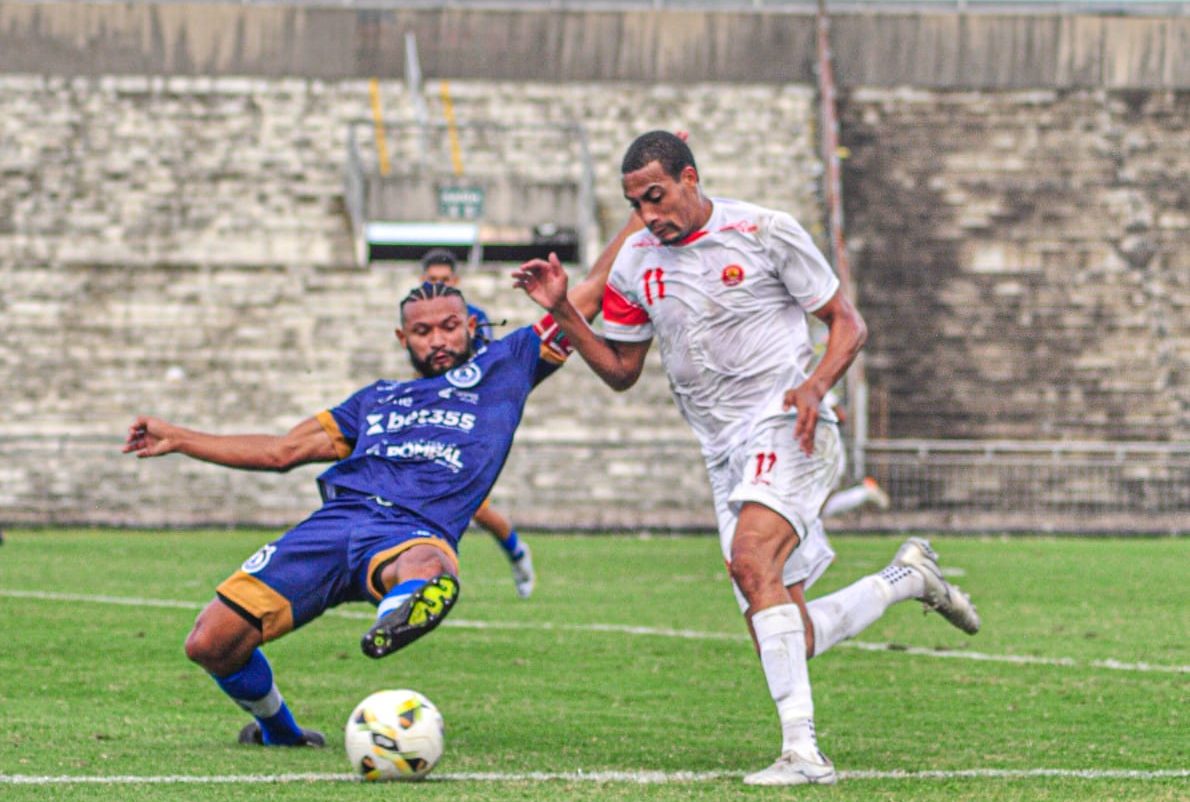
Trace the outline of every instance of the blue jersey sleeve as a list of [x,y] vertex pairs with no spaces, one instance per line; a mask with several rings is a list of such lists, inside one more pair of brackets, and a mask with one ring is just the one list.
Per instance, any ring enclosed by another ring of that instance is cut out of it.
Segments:
[[357,391],[337,406],[323,412],[317,416],[320,423],[334,442],[336,451],[341,459],[351,454],[358,436],[364,400],[372,393],[375,385],[370,385]]
[[531,386],[535,386],[554,373],[566,360],[571,350],[569,343],[561,333],[549,314],[533,325],[520,328],[501,339],[512,351],[517,362],[527,367],[531,372]]

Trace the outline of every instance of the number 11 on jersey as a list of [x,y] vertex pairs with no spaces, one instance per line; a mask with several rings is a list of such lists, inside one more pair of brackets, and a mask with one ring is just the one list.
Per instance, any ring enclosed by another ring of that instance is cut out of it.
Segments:
[[664,271],[662,267],[647,269],[643,275],[643,287],[647,305],[652,305],[654,302],[654,290],[658,300],[665,298]]

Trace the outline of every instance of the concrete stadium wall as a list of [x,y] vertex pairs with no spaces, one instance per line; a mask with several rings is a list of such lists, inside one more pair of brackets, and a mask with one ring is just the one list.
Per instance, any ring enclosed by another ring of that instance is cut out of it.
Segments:
[[[355,268],[340,176],[348,121],[369,117],[367,74],[399,75],[398,14],[259,7],[192,8],[81,4],[73,17],[56,4],[0,4],[0,406],[0,523],[286,524],[314,506],[313,468],[282,476],[236,473],[179,459],[139,462],[117,454],[124,427],[138,410],[220,431],[281,430],[377,377],[408,375],[391,335],[394,302],[413,280],[413,265]],[[841,97],[848,222],[860,303],[873,332],[868,351],[874,434],[891,437],[1141,438],[1175,442],[1190,437],[1190,216],[1189,92],[1183,62],[1184,21],[1069,17],[1020,18],[998,42],[1036,42],[1042,28],[1099,32],[1057,50],[1002,48],[996,65],[944,47],[946,26],[993,24],[999,17],[921,16],[861,35],[866,18],[836,21],[836,51],[848,90]],[[650,128],[689,129],[708,191],[784,208],[820,235],[814,91],[801,67],[812,45],[785,29],[796,15],[739,15],[769,23],[765,31],[738,29],[699,66],[682,43],[707,15],[616,15],[624,37],[649,35],[650,61],[629,62],[628,41],[591,28],[587,62],[556,26],[574,16],[414,12],[417,20],[437,19],[436,37],[418,35],[428,75],[456,77],[435,61],[467,42],[551,42],[542,58],[493,58],[489,75],[450,83],[459,119],[578,121],[590,133],[601,222],[610,234],[627,213],[618,185],[618,157],[634,135]],[[674,410],[655,358],[639,386],[623,396],[605,391],[582,365],[574,364],[536,393],[495,499],[522,522],[539,526],[711,527],[708,494],[696,448]],[[536,314],[497,271],[468,275],[465,288],[498,319],[528,323]],[[532,139],[500,144],[511,152],[474,154],[531,173],[542,161]],[[718,64],[746,34],[760,63],[750,81],[727,83],[737,66]],[[413,119],[404,83],[392,77],[380,85],[388,115]],[[581,62],[599,78],[631,73],[640,80],[564,80]],[[533,64],[540,81],[500,80],[514,64]],[[887,40],[899,42],[897,58],[860,65]],[[444,115],[433,80],[424,94],[434,120]],[[332,48],[337,24],[364,43]],[[722,66],[721,81],[693,81]],[[887,87],[904,79],[928,88]]]
[[[0,402],[9,413],[0,423],[0,522],[215,523],[292,521],[314,503],[312,468],[283,477],[236,473],[173,458],[139,463],[116,452],[132,414],[145,411],[218,431],[280,431],[376,377],[409,375],[392,339],[393,303],[414,279],[412,264],[354,268],[340,178],[346,121],[366,115],[367,83],[285,79],[4,76],[0,82]],[[1190,432],[1185,357],[1189,353],[1186,92],[938,92],[861,89],[842,97],[851,242],[862,308],[872,327],[867,366],[874,392],[873,431],[880,436],[1186,439]],[[607,392],[582,365],[573,365],[537,393],[495,499],[523,521],[541,526],[710,526],[707,491],[696,449],[672,405],[655,359],[639,386],[623,396]],[[620,151],[635,131],[654,126],[690,128],[709,190],[788,209],[818,231],[812,92],[808,87],[614,84],[531,85],[475,81],[452,84],[460,119],[578,119],[591,129],[603,221],[610,232],[626,214],[616,181]],[[499,320],[531,321],[536,313],[497,270],[467,276],[467,290]],[[532,170],[541,161],[531,139],[503,154],[512,169]],[[393,115],[408,113],[402,84],[386,82],[381,90]]]
[[[293,521],[315,503],[312,468],[282,477],[230,472],[176,458],[140,463],[117,452],[131,416],[144,411],[215,431],[281,431],[379,377],[409,375],[393,337],[396,301],[416,280],[411,263],[357,269],[341,199],[346,123],[368,115],[368,85],[361,81],[117,77],[71,78],[9,75],[0,77],[0,404],[0,521],[161,524],[258,522],[276,526]],[[612,232],[628,215],[618,187],[618,160],[634,133],[651,127],[688,128],[705,158],[704,181],[713,192],[737,194],[790,210],[814,227],[817,216],[812,90],[803,86],[742,85],[726,96],[714,85],[573,84],[569,86],[452,81],[455,110],[460,119],[577,120],[588,126],[604,225]],[[583,365],[573,365],[534,394],[519,443],[495,497],[522,520],[545,525],[683,526],[709,523],[707,493],[697,449],[668,399],[668,388],[655,360],[640,387],[620,397],[603,388]],[[467,275],[465,290],[497,320],[532,323],[537,309],[513,289],[504,268]],[[493,143],[500,153],[466,154],[530,173],[541,160],[535,139]],[[380,89],[392,115],[409,118],[403,84],[385,82]],[[436,120],[442,117],[439,97],[426,96]]]
[[[451,8],[388,10],[272,5],[45,2],[0,4],[0,71],[63,75],[144,74],[301,76],[326,79],[404,75],[404,33],[416,33],[424,74],[435,77],[531,81],[793,82],[813,83],[815,20],[805,13],[749,12],[476,10]],[[843,85],[990,88],[1050,87],[1179,88],[1190,87],[1190,19],[1178,16],[1155,17],[1061,14],[963,14],[941,13],[859,13],[834,15],[832,34],[838,77]]]
[[872,434],[877,437],[1184,441],[1190,437],[1190,129],[1190,92],[1035,91],[991,93],[856,89],[842,101],[842,141],[852,154],[845,163],[846,213],[860,305],[871,326],[866,368],[873,399]]

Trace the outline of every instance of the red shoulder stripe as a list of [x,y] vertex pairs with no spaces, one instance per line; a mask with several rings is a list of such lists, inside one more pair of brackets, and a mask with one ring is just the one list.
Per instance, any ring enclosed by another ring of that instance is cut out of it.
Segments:
[[645,309],[631,301],[609,284],[605,290],[602,303],[602,310],[605,321],[616,324],[628,326],[640,326],[648,323],[650,319]]

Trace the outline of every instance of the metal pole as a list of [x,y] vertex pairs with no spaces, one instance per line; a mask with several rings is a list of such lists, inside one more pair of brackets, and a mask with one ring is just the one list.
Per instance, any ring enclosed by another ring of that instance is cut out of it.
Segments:
[[579,245],[580,263],[588,270],[592,267],[597,254],[597,244],[601,240],[595,208],[594,169],[585,127],[575,122],[574,129],[579,147],[579,152],[582,169],[579,187],[579,199],[580,241]]
[[[840,149],[838,139],[837,101],[829,36],[830,21],[825,0],[818,0],[816,19],[818,74],[822,158],[824,162],[824,187],[831,260],[840,281],[842,290],[854,304],[856,300],[844,234]],[[856,478],[864,476],[866,458],[865,451],[868,429],[867,406],[867,389],[864,376],[863,352],[856,357],[847,375],[847,400],[850,424],[853,431],[851,470]]]
[[373,121],[375,147],[377,152],[377,158],[378,168],[381,176],[388,176],[390,172],[390,162],[387,144],[379,82],[378,78],[372,78],[369,82],[370,103]]
[[415,118],[419,125],[419,134],[418,139],[421,159],[423,166],[429,162],[429,152],[428,127],[430,122],[428,108],[422,93],[422,75],[415,35],[408,31],[405,35],[405,53],[406,57],[405,70],[406,82]]

